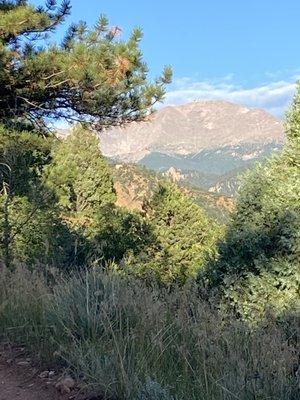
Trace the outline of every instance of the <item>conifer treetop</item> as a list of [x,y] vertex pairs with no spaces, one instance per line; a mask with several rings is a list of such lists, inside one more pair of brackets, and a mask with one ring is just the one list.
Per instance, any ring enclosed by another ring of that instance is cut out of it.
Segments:
[[48,119],[64,119],[68,121],[89,122],[97,129],[142,119],[151,111],[154,104],[162,100],[165,92],[165,85],[170,82],[172,73],[169,67],[165,68],[162,75],[149,84],[147,77],[148,69],[143,61],[139,43],[142,37],[141,29],[135,29],[128,40],[122,40],[120,27],[110,27],[106,17],[101,16],[93,28],[88,28],[85,22],[71,25],[61,43],[50,42],[51,35],[65,20],[71,10],[70,1],[66,0],[59,4],[54,0],[47,0],[44,6],[34,7],[26,1],[9,1],[1,0],[0,5],[0,93],[0,122],[7,124],[17,120],[26,120],[35,125],[46,125]]

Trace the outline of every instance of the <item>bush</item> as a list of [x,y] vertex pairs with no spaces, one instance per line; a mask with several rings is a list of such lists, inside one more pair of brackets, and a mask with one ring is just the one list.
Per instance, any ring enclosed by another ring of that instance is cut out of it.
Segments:
[[227,278],[225,288],[225,297],[236,311],[246,319],[254,323],[262,319],[267,311],[273,313],[280,318],[287,312],[294,313],[300,311],[300,265],[292,263],[284,259],[274,259],[266,264],[257,265],[259,273],[255,274],[250,272],[246,274],[242,277],[238,276],[232,276]]
[[137,395],[136,400],[170,400],[174,399],[170,395],[166,389],[162,388],[160,384],[155,381],[149,379],[142,388],[139,394]]
[[9,200],[7,210],[5,206],[7,199],[4,195],[0,197],[0,226],[1,232],[5,232],[8,227],[8,238],[7,243],[3,242],[0,246],[0,259],[5,260],[8,264],[11,262],[20,262],[32,265],[37,262],[44,264],[61,265],[66,265],[71,261],[70,256],[73,250],[73,244],[74,240],[72,235],[66,226],[60,218],[54,207],[50,209],[39,207],[32,203],[25,197],[14,196]]
[[107,261],[114,261],[123,264],[128,253],[135,257],[152,243],[155,239],[151,226],[139,213],[130,211],[117,207],[105,207],[95,215],[91,224],[86,230],[86,234],[90,241],[90,247],[88,259],[93,261],[97,256]]
[[245,177],[237,201],[236,212],[226,235],[226,239],[220,247],[220,255],[217,272],[225,275],[229,273],[242,273],[243,271],[256,273],[263,262],[267,263],[269,259],[276,257],[287,258],[294,262],[300,263],[300,142],[287,147],[281,155],[273,158],[264,165],[259,165],[254,171],[250,171]]

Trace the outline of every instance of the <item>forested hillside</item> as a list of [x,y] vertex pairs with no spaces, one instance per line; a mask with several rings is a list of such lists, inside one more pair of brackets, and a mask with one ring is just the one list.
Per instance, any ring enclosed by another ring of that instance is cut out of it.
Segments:
[[[41,8],[24,1],[0,1],[0,348],[22,346],[26,366],[32,362],[37,369],[53,368],[57,381],[48,381],[70,397],[76,389],[87,399],[122,400],[250,400],[255,399],[298,400],[300,386],[299,344],[300,310],[300,84],[285,123],[287,141],[282,151],[245,174],[234,207],[230,199],[190,187],[179,186],[169,178],[129,165],[110,165],[101,152],[99,138],[105,128],[143,120],[150,114],[154,105],[163,100],[172,72],[168,66],[154,82],[150,81],[140,48],[141,30],[136,30],[125,40],[103,15],[92,29],[83,22],[71,25],[62,42],[49,42],[71,12],[70,2],[49,0]],[[62,119],[72,124],[71,134],[61,140],[49,127]],[[65,376],[72,385],[64,388]]]
[[117,197],[117,205],[133,210],[138,210],[142,211],[145,198],[151,197],[160,183],[170,181],[178,184],[184,194],[205,210],[208,215],[221,223],[228,221],[234,209],[234,200],[230,197],[209,192],[203,189],[199,188],[199,185],[190,185],[182,183],[171,171],[162,174],[134,164],[124,163],[126,164],[112,164],[112,174]]

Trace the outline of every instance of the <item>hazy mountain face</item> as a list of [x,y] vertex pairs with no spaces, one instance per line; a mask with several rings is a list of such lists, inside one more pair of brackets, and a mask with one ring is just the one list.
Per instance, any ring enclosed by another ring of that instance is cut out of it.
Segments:
[[[176,107],[166,107],[152,115],[147,122],[133,123],[125,128],[118,128],[101,133],[102,152],[108,156],[136,162],[152,152],[157,152],[170,155],[190,155],[205,150],[213,150],[224,147],[254,144],[258,146],[274,143],[282,143],[284,137],[282,123],[265,111],[257,109],[252,109],[226,102],[207,101],[205,102],[198,102]],[[248,154],[249,158],[255,154]]]
[[206,101],[193,103],[176,107],[166,107],[155,113],[146,122],[134,123],[124,128],[117,128],[101,133],[101,148],[104,155],[120,161],[136,162],[156,170],[165,171],[172,167],[179,169],[183,180],[201,185],[212,191],[221,192],[232,194],[236,189],[236,177],[239,172],[250,166],[255,162],[263,159],[282,147],[284,141],[283,124],[264,110],[252,109],[226,102],[214,101]]

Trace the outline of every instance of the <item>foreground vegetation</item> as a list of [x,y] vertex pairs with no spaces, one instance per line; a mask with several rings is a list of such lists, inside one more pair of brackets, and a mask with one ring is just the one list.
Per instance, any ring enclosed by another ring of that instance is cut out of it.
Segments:
[[300,331],[299,319],[294,315],[283,315],[278,320],[270,314],[255,327],[251,327],[214,307],[211,303],[200,299],[194,284],[169,292],[153,287],[147,287],[139,281],[102,273],[97,270],[92,270],[62,278],[56,277],[49,271],[44,275],[21,268],[14,273],[3,270],[1,274],[0,293],[1,298],[0,329],[2,338],[24,344],[40,359],[68,367],[90,393],[95,393],[107,399],[162,400],[178,399],[182,400],[257,399],[296,400],[299,393],[299,375],[297,379],[297,349]]

